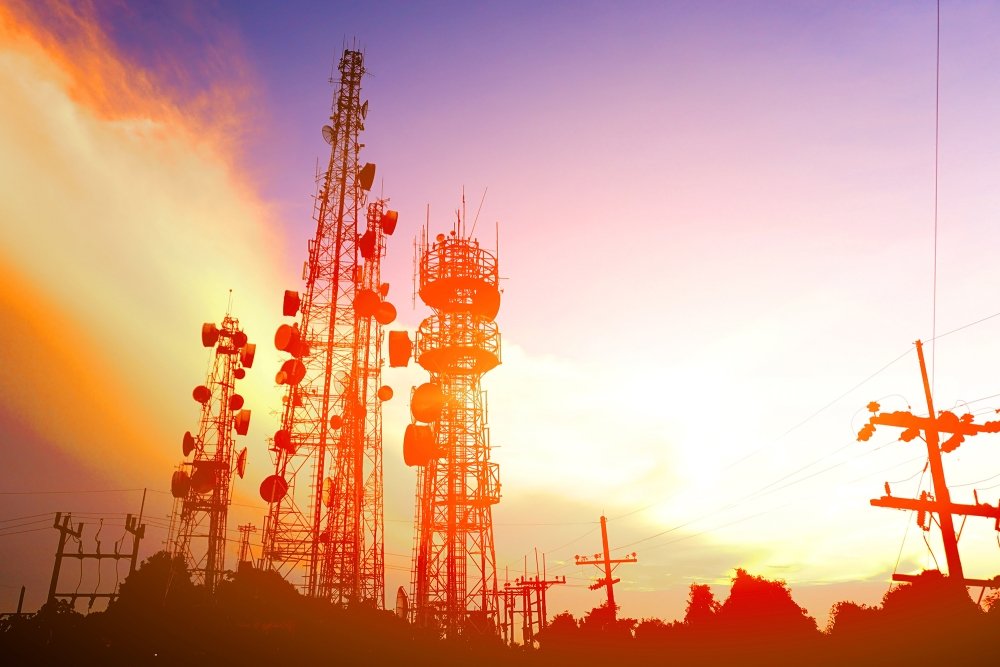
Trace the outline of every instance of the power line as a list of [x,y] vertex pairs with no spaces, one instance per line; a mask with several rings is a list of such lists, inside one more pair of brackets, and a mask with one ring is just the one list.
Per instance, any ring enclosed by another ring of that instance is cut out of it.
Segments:
[[749,453],[736,461],[725,466],[722,470],[727,470],[743,462],[764,450],[776,444],[784,438],[830,408],[844,398],[886,370],[909,354],[912,348],[908,347],[905,351],[870,375],[853,386],[790,428],[770,442]]

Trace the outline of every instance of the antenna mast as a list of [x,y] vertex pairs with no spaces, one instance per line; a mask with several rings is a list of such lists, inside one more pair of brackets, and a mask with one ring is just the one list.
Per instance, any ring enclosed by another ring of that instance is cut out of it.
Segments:
[[202,346],[214,349],[213,359],[206,383],[194,388],[193,399],[202,405],[197,432],[185,432],[182,442],[182,452],[185,460],[174,473],[171,482],[171,491],[175,500],[171,517],[168,545],[172,555],[183,557],[197,582],[203,583],[209,591],[213,591],[219,582],[225,569],[226,525],[234,472],[240,477],[244,475],[247,457],[246,448],[235,454],[235,435],[247,435],[251,412],[243,408],[244,398],[235,391],[236,381],[245,377],[246,369],[252,366],[256,346],[248,341],[237,320],[227,311],[220,327],[213,323],[203,323],[201,334]]
[[[359,165],[359,132],[363,130],[368,103],[361,101],[361,80],[365,72],[361,51],[345,50],[339,65],[341,77],[334,101],[331,124],[322,128],[323,137],[331,146],[330,158],[315,201],[316,234],[308,243],[308,256],[303,273],[305,292],[285,291],[282,314],[299,318],[295,323],[280,325],[275,337],[276,348],[289,354],[275,380],[287,386],[279,429],[270,441],[275,473],[264,480],[259,491],[269,506],[263,529],[263,566],[273,568],[287,578],[294,572],[302,575],[304,593],[343,605],[366,601],[380,608],[384,605],[382,510],[381,417],[377,398],[381,359],[378,349],[382,326],[395,318],[395,307],[383,300],[389,288],[380,284],[379,266],[384,249],[384,236],[394,232],[397,216],[379,200],[366,209],[366,199],[375,177],[375,164]],[[367,214],[368,230],[359,236],[359,219]]]

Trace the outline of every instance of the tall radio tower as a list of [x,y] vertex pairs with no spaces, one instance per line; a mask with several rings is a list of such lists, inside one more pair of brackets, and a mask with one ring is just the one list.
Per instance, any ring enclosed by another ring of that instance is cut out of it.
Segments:
[[206,586],[209,591],[214,590],[224,570],[227,514],[231,498],[233,473],[244,476],[247,457],[246,447],[234,456],[235,434],[247,435],[251,410],[243,409],[244,398],[235,391],[235,382],[245,376],[245,368],[252,366],[256,345],[249,343],[237,320],[227,313],[220,327],[213,323],[205,323],[202,328],[202,343],[206,347],[215,349],[206,384],[196,387],[193,392],[194,400],[201,404],[201,415],[196,432],[186,432],[181,443],[185,460],[174,473],[171,482],[171,491],[175,500],[170,525],[168,544],[173,555],[184,557],[195,579]]
[[[343,605],[362,602],[382,608],[384,595],[381,436],[380,401],[391,396],[391,390],[380,388],[382,326],[394,320],[395,308],[385,300],[389,286],[380,282],[380,262],[385,248],[384,237],[394,232],[397,214],[386,210],[381,199],[366,208],[366,195],[373,183],[375,167],[371,162],[359,168],[359,136],[369,106],[359,98],[364,67],[361,51],[345,50],[339,66],[341,76],[329,125],[323,127],[323,136],[332,147],[328,166],[320,181],[314,211],[316,234],[308,243],[308,258],[304,266],[305,292],[285,291],[283,315],[300,318],[296,323],[280,325],[275,337],[275,347],[290,354],[276,376],[277,383],[287,385],[280,426],[270,443],[276,471],[261,483],[261,496],[270,504],[263,528],[262,564],[287,576],[302,573],[304,593]],[[359,236],[358,221],[365,216],[368,229]]]
[[[408,465],[418,466],[415,539],[411,593],[414,621],[437,628],[448,637],[469,632],[490,633],[497,631],[497,581],[491,507],[500,501],[499,465],[491,462],[485,403],[480,383],[482,376],[500,363],[500,335],[494,320],[500,305],[497,259],[465,234],[461,219],[449,236],[438,234],[432,245],[424,234],[419,262],[419,296],[434,311],[418,328],[414,357],[430,375],[430,381],[416,388],[411,397],[412,424],[407,427],[404,439],[404,457]],[[390,355],[393,366],[400,346],[409,351],[407,339],[395,346],[390,338]]]

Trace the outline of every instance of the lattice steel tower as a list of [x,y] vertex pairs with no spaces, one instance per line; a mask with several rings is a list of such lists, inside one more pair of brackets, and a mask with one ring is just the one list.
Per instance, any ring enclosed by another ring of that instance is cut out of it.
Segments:
[[[319,180],[314,212],[317,233],[309,242],[303,277],[306,284],[303,294],[286,290],[282,313],[299,321],[280,326],[275,337],[275,347],[292,355],[280,368],[275,381],[287,385],[280,426],[270,443],[276,471],[261,483],[261,496],[270,503],[263,530],[262,566],[275,569],[287,577],[302,574],[304,593],[343,604],[362,603],[384,606],[384,568],[380,400],[391,397],[391,390],[380,388],[382,326],[394,320],[395,308],[384,299],[389,287],[380,282],[380,262],[385,250],[384,238],[394,230],[397,216],[379,200],[366,208],[366,194],[374,181],[375,165],[359,166],[360,136],[368,105],[360,100],[361,80],[365,72],[362,52],[346,49],[339,65],[341,77],[334,101],[331,125],[323,126],[323,137],[332,145],[328,167]],[[360,236],[357,223],[364,215],[369,228]]]
[[247,342],[247,336],[240,328],[238,320],[227,313],[220,327],[213,323],[204,323],[201,334],[203,346],[214,349],[206,384],[195,387],[193,398],[202,405],[198,431],[185,433],[182,442],[183,456],[191,458],[180,465],[171,478],[171,491],[175,499],[167,543],[172,554],[183,556],[198,583],[203,583],[210,591],[214,590],[224,571],[228,508],[231,498],[233,473],[244,476],[247,457],[246,447],[235,455],[235,435],[247,435],[251,410],[243,409],[244,398],[235,391],[235,382],[245,376],[245,368],[252,366],[256,345]]
[[500,363],[500,338],[495,319],[500,303],[496,257],[481,248],[476,240],[466,237],[460,220],[449,236],[439,234],[431,245],[424,235],[419,262],[419,296],[434,312],[418,328],[414,357],[430,375],[430,381],[413,390],[410,410],[415,422],[407,427],[404,442],[405,463],[418,466],[414,563],[411,585],[412,609],[415,623],[435,627],[448,636],[471,632],[492,633],[497,629],[497,583],[491,507],[500,501],[499,465],[490,462],[490,447],[481,377]]

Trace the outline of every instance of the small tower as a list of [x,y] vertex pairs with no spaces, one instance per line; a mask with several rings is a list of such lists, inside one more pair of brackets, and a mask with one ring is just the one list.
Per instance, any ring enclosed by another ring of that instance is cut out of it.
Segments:
[[[404,456],[407,465],[418,466],[415,538],[411,595],[414,622],[437,628],[447,636],[497,632],[497,578],[491,507],[500,501],[499,465],[490,461],[490,445],[481,377],[500,363],[500,336],[495,320],[500,304],[497,258],[479,246],[479,242],[466,236],[460,220],[450,235],[438,234],[432,244],[423,236],[419,264],[419,296],[434,312],[419,326],[413,357],[430,375],[430,381],[414,389],[411,399],[412,422],[405,431]],[[395,347],[390,339],[390,360]]]
[[168,543],[171,553],[185,559],[196,581],[205,585],[208,590],[214,590],[225,568],[226,524],[232,489],[233,472],[243,478],[247,459],[246,447],[235,453],[235,435],[247,435],[251,412],[244,408],[244,399],[236,390],[236,382],[245,377],[246,369],[252,366],[256,346],[248,341],[237,320],[227,312],[220,327],[213,323],[204,323],[201,335],[203,346],[213,349],[212,360],[206,383],[193,389],[193,399],[202,406],[197,430],[185,432],[182,441],[182,450],[185,460],[172,475],[171,491],[175,501],[170,523]]

